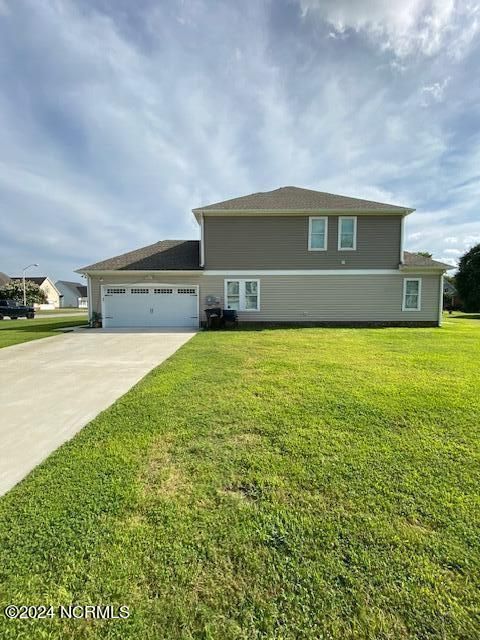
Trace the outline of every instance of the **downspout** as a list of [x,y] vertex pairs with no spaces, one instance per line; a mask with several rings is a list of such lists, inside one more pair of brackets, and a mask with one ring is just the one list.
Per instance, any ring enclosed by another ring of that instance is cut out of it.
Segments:
[[201,213],[200,222],[201,239],[200,240],[200,267],[204,267],[205,260],[204,239],[204,217],[203,213]]
[[400,260],[400,264],[403,264],[404,258],[404,234],[405,216],[402,216],[401,220],[400,239],[400,257],[399,255]]
[[89,274],[86,275],[87,279],[87,300],[88,308],[89,324],[91,324],[92,320],[92,311],[93,313],[92,304],[92,303],[91,280]]
[[439,301],[438,325],[440,327],[442,326],[443,316],[443,285],[444,273],[443,271],[440,275]]

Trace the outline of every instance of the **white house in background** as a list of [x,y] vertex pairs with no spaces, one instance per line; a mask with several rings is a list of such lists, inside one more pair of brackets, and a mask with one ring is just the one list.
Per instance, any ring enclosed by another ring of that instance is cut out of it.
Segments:
[[88,308],[87,286],[77,282],[61,281],[57,281],[55,285],[61,295],[60,302],[60,307]]
[[[46,276],[42,276],[38,277],[26,277],[25,282],[32,282],[38,285],[45,294],[47,299],[47,304],[34,305],[41,309],[51,309],[60,307],[60,292],[50,278]],[[22,281],[23,277],[12,277],[11,280],[16,281]]]

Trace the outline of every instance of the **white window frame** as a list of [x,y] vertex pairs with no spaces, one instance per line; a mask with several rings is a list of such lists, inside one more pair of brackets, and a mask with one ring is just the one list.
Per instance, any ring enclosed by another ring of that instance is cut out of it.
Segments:
[[[224,305],[227,310],[228,308],[228,282],[239,282],[239,312],[260,312],[260,280],[255,278],[228,278],[224,280]],[[249,309],[245,308],[245,282],[257,282],[257,309]]]
[[[338,221],[338,246],[337,244],[338,251],[355,251],[357,248],[357,216],[339,216]],[[342,220],[353,220],[354,224],[353,231],[353,247],[341,247],[342,227]]]
[[[309,216],[308,243],[308,251],[327,251],[328,245],[328,216]],[[317,220],[323,220],[325,223],[324,244],[323,248],[312,247],[312,223]]]
[[[422,282],[422,278],[404,278],[403,283],[402,311],[409,312],[416,312],[421,311]],[[406,305],[407,286],[407,282],[411,281],[418,282],[418,289],[417,308],[407,308]]]

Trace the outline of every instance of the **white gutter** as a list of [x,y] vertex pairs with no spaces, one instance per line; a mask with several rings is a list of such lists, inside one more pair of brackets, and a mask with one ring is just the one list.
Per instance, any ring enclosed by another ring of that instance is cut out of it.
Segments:
[[438,327],[442,326],[443,318],[443,284],[444,274],[443,271],[440,276],[440,280],[439,301],[439,306],[438,323]]
[[200,229],[201,233],[200,242],[200,266],[203,267],[205,262],[205,258],[204,237],[204,216],[202,212],[200,215]]
[[93,309],[92,306],[92,299],[91,282],[90,277],[87,273],[86,277],[87,279],[87,299],[88,309],[89,321],[91,324],[92,318]]
[[412,208],[401,208],[397,211],[388,210],[334,209],[260,209],[208,209],[196,208],[198,209],[191,209],[196,219],[200,224],[200,215],[219,216],[224,216],[228,215],[237,216],[256,216],[260,217],[264,215],[268,216],[277,215],[283,216],[294,215],[308,216],[323,215],[349,215],[353,216],[360,215],[380,216],[389,215],[396,215],[407,216],[416,210]]
[[401,220],[400,239],[400,264],[403,264],[404,260],[404,226],[405,216],[402,216]]

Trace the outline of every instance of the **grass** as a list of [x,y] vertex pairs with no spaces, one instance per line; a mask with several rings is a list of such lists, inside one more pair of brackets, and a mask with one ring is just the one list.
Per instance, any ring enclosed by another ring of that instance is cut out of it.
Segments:
[[72,316],[67,319],[64,317],[27,320],[4,320],[0,321],[0,348],[42,338],[59,335],[57,329],[65,327],[71,327],[86,324],[86,319],[82,314],[76,316]]
[[479,441],[480,409],[480,324],[473,320],[448,319],[442,329],[290,329],[201,333],[53,455],[0,501],[0,598],[3,604],[123,603],[131,608],[129,620],[0,620],[0,638],[237,639],[472,639],[480,637]]
[[38,310],[35,312],[35,316],[43,316],[43,315],[47,316],[53,314],[64,313],[69,314],[75,313],[80,314],[84,314],[89,313],[87,309],[75,307],[60,307],[62,308]]

